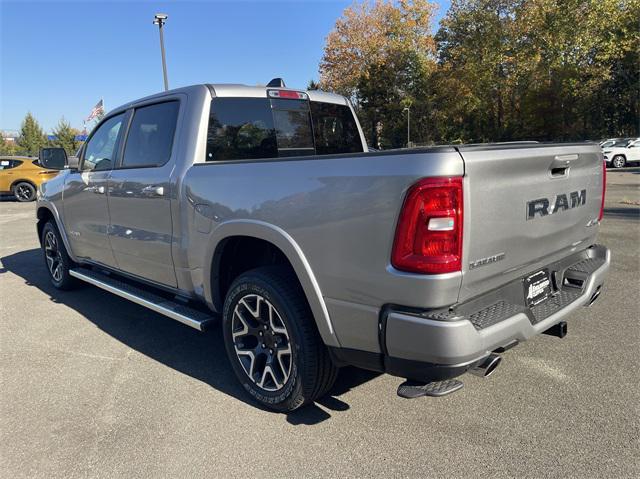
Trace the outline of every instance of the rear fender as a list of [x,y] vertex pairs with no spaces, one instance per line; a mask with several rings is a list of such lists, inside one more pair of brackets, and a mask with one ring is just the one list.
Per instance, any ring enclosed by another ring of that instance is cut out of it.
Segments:
[[289,234],[278,226],[257,220],[234,220],[222,224],[212,232],[207,250],[203,273],[204,293],[206,301],[209,305],[213,305],[212,290],[212,271],[213,259],[217,246],[226,238],[234,236],[243,236],[254,237],[271,243],[282,251],[292,266],[302,287],[315,319],[320,334],[326,345],[340,347],[339,343],[317,280],[301,248]]

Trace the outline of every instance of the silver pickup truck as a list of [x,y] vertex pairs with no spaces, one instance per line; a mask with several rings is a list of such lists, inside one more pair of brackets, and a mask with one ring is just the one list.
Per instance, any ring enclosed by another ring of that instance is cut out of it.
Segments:
[[353,365],[406,378],[397,393],[405,397],[446,394],[463,386],[457,378],[466,372],[488,376],[499,364],[501,352],[542,332],[564,337],[568,315],[598,299],[610,262],[610,250],[594,242],[602,218],[605,183],[603,155],[597,145],[520,143],[450,146],[368,153],[364,137],[350,103],[342,96],[316,91],[297,91],[280,85],[263,87],[206,84],[173,90],[129,103],[110,112],[92,132],[80,154],[78,167],[68,168],[38,190],[37,230],[52,283],[65,290],[82,280],[202,331],[219,320],[228,358],[243,388],[260,404],[279,411],[290,411],[327,393],[341,365]]

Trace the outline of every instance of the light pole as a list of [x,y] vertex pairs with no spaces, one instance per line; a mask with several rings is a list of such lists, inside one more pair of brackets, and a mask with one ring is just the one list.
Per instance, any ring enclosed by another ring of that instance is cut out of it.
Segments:
[[411,143],[410,142],[410,107],[406,107],[402,110],[407,112],[407,148],[410,148]]
[[168,17],[168,15],[161,13],[155,14],[153,24],[157,25],[159,26],[160,42],[162,61],[163,70],[164,84],[165,92],[169,89],[168,85],[168,81],[166,64],[164,44],[163,33],[163,27]]

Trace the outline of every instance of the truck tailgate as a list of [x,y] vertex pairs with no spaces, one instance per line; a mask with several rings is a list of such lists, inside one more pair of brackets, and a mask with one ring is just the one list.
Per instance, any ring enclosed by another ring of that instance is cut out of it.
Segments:
[[468,145],[458,148],[465,163],[463,277],[459,301],[463,301],[500,286],[512,280],[534,272],[555,260],[591,245],[597,232],[603,191],[603,160],[600,148],[594,144],[537,144]]

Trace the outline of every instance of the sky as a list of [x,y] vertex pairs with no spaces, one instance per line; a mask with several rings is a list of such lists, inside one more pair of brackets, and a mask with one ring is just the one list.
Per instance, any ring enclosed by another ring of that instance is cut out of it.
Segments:
[[[0,130],[18,130],[26,113],[30,111],[48,133],[63,116],[73,127],[80,128],[96,103],[102,98],[107,111],[129,101],[161,91],[163,87],[158,28],[152,24],[154,13],[161,12],[169,15],[164,31],[169,83],[170,88],[200,83],[224,83],[265,84],[274,77],[282,77],[289,87],[305,88],[310,79],[316,79],[326,37],[343,11],[353,1],[226,1],[177,1],[167,2],[139,1],[61,1],[0,0]],[[446,13],[450,1],[441,1],[435,23]]]

